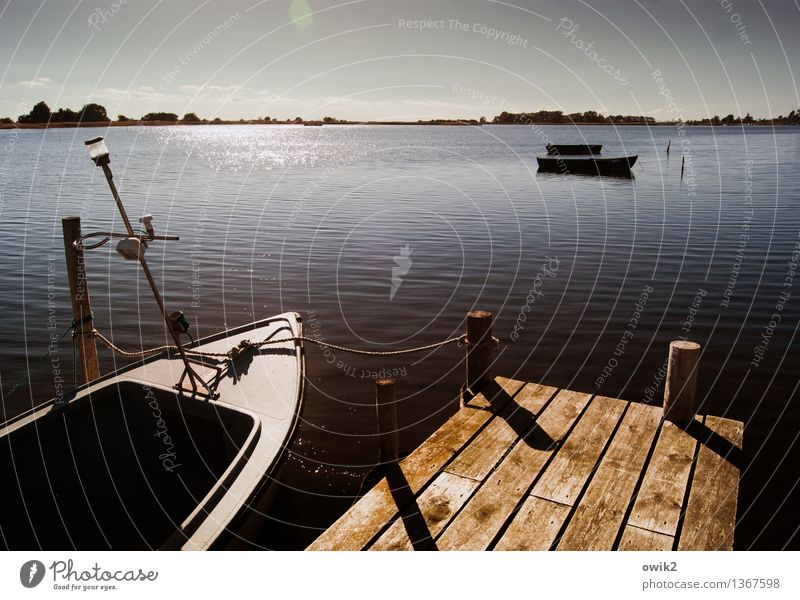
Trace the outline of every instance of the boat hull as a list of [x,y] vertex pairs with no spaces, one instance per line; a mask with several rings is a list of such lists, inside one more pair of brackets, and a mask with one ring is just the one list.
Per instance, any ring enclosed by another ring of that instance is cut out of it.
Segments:
[[539,171],[569,174],[577,173],[582,174],[616,176],[630,176],[632,168],[637,161],[638,155],[630,156],[609,158],[593,156],[571,157],[537,157]]
[[602,145],[572,144],[547,144],[546,147],[548,155],[592,155],[601,153]]
[[[304,360],[301,342],[289,341],[249,351],[232,363],[225,362],[218,383],[219,398],[212,401],[178,392],[171,385],[181,374],[180,360],[163,354],[129,366],[78,389],[61,404],[49,402],[0,426],[0,475],[6,480],[4,509],[0,515],[1,544],[9,549],[204,549],[225,546],[245,528],[254,527],[254,510],[263,518],[273,479],[297,428],[303,400]],[[287,313],[201,339],[192,347],[210,352],[224,352],[244,339],[252,341],[301,337],[303,323],[297,314]],[[197,367],[203,376],[210,379],[212,359],[207,368]]]

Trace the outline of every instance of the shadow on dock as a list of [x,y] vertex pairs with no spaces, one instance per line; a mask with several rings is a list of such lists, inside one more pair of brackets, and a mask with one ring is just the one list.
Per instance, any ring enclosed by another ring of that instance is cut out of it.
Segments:
[[733,443],[721,435],[710,428],[704,423],[698,420],[695,420],[684,430],[701,444],[738,469],[741,469],[742,459],[742,450]]
[[521,439],[531,447],[540,450],[553,450],[561,441],[555,440],[545,431],[536,424],[536,416],[528,409],[521,405],[495,380],[490,380],[481,391],[482,395],[487,399],[489,406],[486,410],[491,411],[496,416],[504,419],[512,428]]
[[414,550],[437,550],[430,530],[423,516],[414,494],[399,464],[392,464],[385,468],[384,473],[388,483],[392,497],[398,509],[399,515]]

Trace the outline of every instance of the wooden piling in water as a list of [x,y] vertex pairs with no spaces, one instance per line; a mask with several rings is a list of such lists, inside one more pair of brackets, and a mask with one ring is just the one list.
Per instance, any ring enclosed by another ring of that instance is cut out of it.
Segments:
[[494,344],[492,333],[492,312],[476,310],[468,313],[467,318],[466,336],[467,348],[466,364],[467,368],[466,391],[470,394],[476,394],[488,382],[492,380],[492,363]]
[[399,433],[397,419],[395,380],[387,378],[376,380],[376,404],[378,427],[379,449],[379,460],[381,464],[398,462],[399,456]]
[[685,157],[685,156],[682,157],[681,168],[681,174],[680,176],[682,182],[682,180],[684,175]]
[[668,143],[667,150],[666,148],[666,152],[669,156],[670,153],[671,141],[671,138]]
[[100,377],[100,372],[95,341],[89,292],[88,281],[86,275],[83,248],[76,244],[81,238],[81,221],[79,216],[69,216],[62,219],[62,227],[66,262],[73,316],[76,325],[73,333],[82,365],[83,382],[88,383]]
[[697,370],[700,354],[700,343],[680,340],[670,342],[663,408],[665,419],[680,425],[688,425],[694,418],[697,411],[696,398],[697,376]]

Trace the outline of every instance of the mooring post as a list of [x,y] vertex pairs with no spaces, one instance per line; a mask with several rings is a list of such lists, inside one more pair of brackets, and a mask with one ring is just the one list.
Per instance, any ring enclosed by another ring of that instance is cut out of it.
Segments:
[[700,343],[679,340],[670,342],[669,350],[668,365],[664,395],[664,415],[666,419],[680,425],[688,425],[693,419],[697,410],[696,402],[697,370],[700,354]]
[[379,444],[379,462],[383,464],[396,462],[399,458],[399,432],[398,428],[395,387],[395,379],[386,378],[376,380],[376,402]]
[[681,168],[681,176],[680,174],[681,181],[683,180],[684,172],[685,156],[682,157]]
[[89,292],[88,281],[86,275],[83,248],[76,244],[81,238],[81,221],[79,216],[69,216],[62,219],[62,227],[66,262],[73,316],[75,327],[73,333],[83,369],[83,382],[88,383],[100,377],[100,372],[95,341]]
[[466,364],[467,368],[466,391],[474,396],[488,382],[492,380],[492,363],[494,347],[492,333],[492,312],[477,310],[467,313],[466,340],[467,345]]
[[668,145],[666,149],[666,153],[669,155],[670,154],[671,140],[671,138],[668,142]]

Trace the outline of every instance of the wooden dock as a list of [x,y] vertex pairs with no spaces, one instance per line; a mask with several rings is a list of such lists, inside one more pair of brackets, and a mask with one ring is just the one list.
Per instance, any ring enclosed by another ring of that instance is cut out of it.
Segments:
[[488,384],[416,450],[388,468],[384,477],[311,545],[310,550],[402,550],[419,549],[464,550],[732,550],[735,528],[743,423],[714,416],[696,416],[686,428],[664,419],[662,408],[497,377]]

